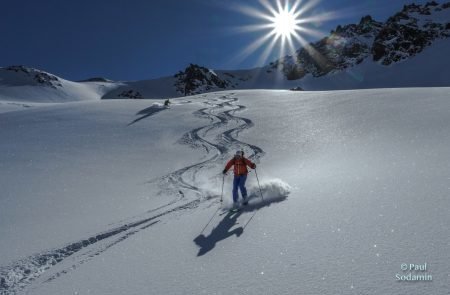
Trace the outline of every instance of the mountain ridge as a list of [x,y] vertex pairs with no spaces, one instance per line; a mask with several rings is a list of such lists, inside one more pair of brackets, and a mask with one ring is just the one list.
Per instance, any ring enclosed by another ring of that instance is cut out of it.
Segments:
[[[77,88],[82,88],[82,99],[134,99],[175,97],[231,89],[253,89],[257,88],[276,89],[295,89],[316,90],[381,87],[377,83],[361,83],[357,81],[340,86],[330,80],[339,76],[344,76],[353,71],[365,72],[368,80],[376,72],[383,71],[390,72],[394,70],[400,77],[410,74],[402,70],[404,65],[421,56],[426,49],[436,47],[435,43],[441,40],[450,41],[450,1],[442,4],[432,1],[422,5],[414,4],[405,5],[402,10],[396,13],[383,22],[375,20],[369,15],[363,16],[358,24],[339,25],[327,36],[317,41],[306,44],[292,55],[285,56],[262,67],[244,70],[213,70],[197,64],[190,64],[186,68],[171,76],[148,80],[116,82],[102,77],[98,77],[72,82],[43,71],[23,66],[11,66],[0,69],[0,99],[9,100],[27,100],[20,94],[23,87],[33,87],[38,94],[35,100],[44,101],[58,101],[58,95],[67,100],[80,100],[72,96],[77,94]],[[399,83],[386,82],[382,87],[391,87],[397,85],[401,87],[414,86],[406,80]],[[448,45],[438,45],[444,48],[429,58],[445,58]],[[435,74],[442,76],[450,73],[445,65],[435,70]],[[441,79],[443,83],[431,83],[430,86],[450,86],[450,82]],[[429,61],[423,60],[419,65],[418,73]],[[73,88],[70,92],[65,88]],[[368,73],[365,68],[371,69]]]

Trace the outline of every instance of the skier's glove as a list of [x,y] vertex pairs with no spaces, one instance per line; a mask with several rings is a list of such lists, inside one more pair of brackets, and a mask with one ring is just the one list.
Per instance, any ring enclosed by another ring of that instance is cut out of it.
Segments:
[[252,169],[256,169],[256,164],[253,164]]
[[224,169],[222,173],[223,173],[224,176],[227,172],[228,171]]

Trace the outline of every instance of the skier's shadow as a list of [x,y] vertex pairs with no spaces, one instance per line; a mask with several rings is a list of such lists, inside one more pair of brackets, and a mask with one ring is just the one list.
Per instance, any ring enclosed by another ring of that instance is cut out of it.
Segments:
[[235,234],[238,238],[243,232],[243,227],[239,227],[232,230],[231,229],[237,222],[238,217],[243,213],[239,211],[237,212],[228,212],[216,227],[212,231],[208,236],[201,234],[194,239],[194,241],[200,248],[197,256],[201,256],[212,250],[218,242],[227,238]]
[[168,109],[166,106],[153,105],[149,107],[138,112],[136,115],[140,115],[142,116],[134,120],[127,125],[128,126],[132,125],[136,123],[161,111]]
[[[212,231],[209,236],[201,234],[194,239],[194,241],[200,248],[197,256],[201,256],[207,253],[213,249],[218,242],[227,238],[235,234],[238,237],[243,233],[244,229],[249,222],[253,218],[254,214],[248,220],[245,225],[231,230],[232,227],[236,224],[238,219],[243,212],[249,213],[258,211],[264,207],[268,207],[272,204],[277,203],[284,201],[287,197],[287,195],[279,195],[271,198],[267,198],[261,201],[258,196],[254,195],[250,195],[249,200],[250,201],[249,205],[242,208],[237,212],[229,212]],[[252,201],[256,199],[256,202]]]

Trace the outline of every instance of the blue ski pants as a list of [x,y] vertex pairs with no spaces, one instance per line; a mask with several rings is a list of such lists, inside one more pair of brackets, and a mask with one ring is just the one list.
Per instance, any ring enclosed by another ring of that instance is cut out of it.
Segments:
[[234,176],[233,185],[233,201],[236,203],[238,200],[238,187],[240,191],[243,199],[245,200],[247,196],[247,191],[245,187],[245,183],[246,181],[247,175],[236,175]]

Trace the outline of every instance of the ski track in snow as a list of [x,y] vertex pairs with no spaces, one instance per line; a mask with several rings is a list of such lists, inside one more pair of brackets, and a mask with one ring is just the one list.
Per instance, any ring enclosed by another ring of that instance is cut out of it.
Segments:
[[[263,150],[256,146],[237,140],[238,135],[240,132],[253,126],[253,122],[248,119],[234,116],[235,112],[246,109],[245,106],[233,104],[239,100],[231,94],[215,99],[210,99],[205,102],[209,107],[203,108],[194,113],[197,117],[209,119],[211,123],[205,126],[194,129],[183,135],[178,142],[182,144],[187,144],[194,148],[203,148],[208,155],[213,153],[213,156],[208,159],[196,164],[182,168],[163,177],[159,182],[161,188],[161,192],[167,193],[168,192],[179,194],[179,200],[185,197],[186,192],[180,190],[180,188],[189,190],[199,197],[204,197],[205,195],[203,191],[192,183],[196,178],[197,173],[208,167],[213,167],[219,164],[222,164],[230,149],[239,149],[252,150],[249,158],[255,161],[265,154]],[[211,138],[207,135],[214,130],[228,125],[230,121],[235,121],[239,124],[237,127],[229,129]],[[184,180],[189,178],[191,181]]]
[[[202,203],[220,197],[208,195],[203,189],[195,185],[198,173],[208,168],[221,166],[226,158],[230,156],[229,150],[244,149],[249,158],[256,162],[264,155],[264,151],[258,147],[238,140],[237,138],[240,132],[253,126],[253,122],[246,118],[235,116],[236,112],[245,110],[246,106],[235,104],[239,99],[232,94],[207,99],[204,103],[206,107],[200,109],[193,113],[196,117],[208,119],[210,124],[192,130],[182,136],[177,143],[189,145],[193,148],[201,148],[205,150],[207,159],[200,162],[175,171],[157,180],[160,190],[159,194],[175,195],[175,199],[165,205],[148,211],[137,220],[133,218],[123,224],[106,231],[62,247],[41,252],[16,261],[9,265],[0,268],[0,294],[15,294],[22,291],[35,281],[50,282],[98,256],[111,247],[133,235],[160,222],[163,217],[170,214],[196,208]],[[51,268],[69,258],[71,258],[69,265],[44,277],[44,273],[48,272]],[[233,122],[235,127],[227,129]],[[218,130],[218,134],[209,135]],[[148,181],[153,184],[155,181]]]

